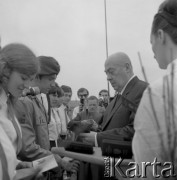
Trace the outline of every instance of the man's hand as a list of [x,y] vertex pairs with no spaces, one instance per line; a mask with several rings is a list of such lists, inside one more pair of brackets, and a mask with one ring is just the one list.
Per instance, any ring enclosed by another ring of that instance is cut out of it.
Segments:
[[90,128],[89,131],[91,130],[92,131],[97,131],[98,127],[98,125],[93,119],[89,119],[87,120],[83,120],[80,122],[86,125]]
[[81,141],[84,142],[91,144],[95,146],[95,137],[97,133],[92,131],[89,133],[82,133],[79,135],[79,139],[83,140]]
[[62,165],[61,163],[62,168],[66,170],[66,171],[73,172],[77,172],[79,168],[80,162],[77,160],[73,160],[69,158],[65,157],[62,159]]
[[[56,161],[59,167],[61,166],[62,162],[62,158],[57,154],[53,154]],[[52,153],[52,150],[51,151]]]
[[104,106],[98,106],[98,111],[100,114],[104,114],[104,113],[106,110]]
[[80,134],[80,133],[89,132],[90,131],[92,126],[92,122],[87,121],[89,120],[84,120],[82,121],[70,121],[68,125],[68,129],[72,131],[76,134],[76,136]]
[[93,125],[94,121],[93,119],[89,119],[87,120],[82,120],[81,123],[81,129],[82,129],[84,130],[80,133],[84,132],[82,133],[86,132],[89,132],[91,129]]
[[14,180],[24,179],[27,180],[42,180],[43,178],[41,171],[41,167],[35,168],[33,168],[32,162],[28,162],[22,161],[23,162],[19,162],[16,168],[17,172],[16,170],[16,176],[15,174]]
[[33,166],[32,162],[21,161],[17,164],[16,169],[17,170],[27,168],[32,168]]

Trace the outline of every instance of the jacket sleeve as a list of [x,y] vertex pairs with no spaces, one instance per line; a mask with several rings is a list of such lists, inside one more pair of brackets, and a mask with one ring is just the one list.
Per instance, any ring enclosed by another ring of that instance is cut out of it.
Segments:
[[32,161],[46,156],[52,154],[49,150],[46,150],[42,148],[37,144],[36,143],[36,137],[34,124],[35,120],[34,113],[34,107],[32,102],[30,99],[24,98],[26,99],[20,100],[18,101],[15,108],[17,117],[21,125],[22,131],[22,149],[20,153],[19,154],[19,159],[27,161]]
[[[122,128],[116,128],[109,130],[101,132],[98,132],[97,135],[97,140],[98,146],[101,146],[103,138],[104,139],[108,139],[110,136],[110,140],[112,136],[110,135],[117,136],[118,139],[122,138],[122,140],[124,139],[131,140],[134,134],[133,122],[131,123],[127,125]],[[134,119],[134,114],[132,118]]]

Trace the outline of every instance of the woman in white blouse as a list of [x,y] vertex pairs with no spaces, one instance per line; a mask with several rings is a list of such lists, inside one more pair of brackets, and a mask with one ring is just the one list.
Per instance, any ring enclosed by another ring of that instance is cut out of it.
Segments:
[[[3,132],[0,130],[4,139],[0,139],[1,147],[1,152],[5,151],[5,154],[0,154],[1,158],[0,159],[0,180],[3,178],[3,172],[5,175],[4,169],[1,168],[6,164],[3,158],[7,161],[8,170],[8,174],[10,176],[6,179],[13,179],[15,175],[16,166],[19,165],[16,156],[19,152],[22,144],[21,139],[21,129],[19,124],[15,116],[13,109],[13,105],[15,100],[22,95],[23,88],[28,88],[30,82],[34,77],[38,71],[39,67],[39,64],[33,52],[29,48],[24,45],[20,44],[10,44],[1,49],[0,56],[0,128],[3,129]],[[30,163],[26,163],[20,162],[21,167],[30,165]]]

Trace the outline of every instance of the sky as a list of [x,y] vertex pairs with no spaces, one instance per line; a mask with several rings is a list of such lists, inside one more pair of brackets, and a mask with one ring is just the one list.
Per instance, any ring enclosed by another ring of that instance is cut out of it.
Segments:
[[[61,69],[56,81],[60,85],[67,85],[71,87],[73,91],[72,99],[77,99],[77,90],[82,87],[88,88],[90,95],[98,96],[98,92],[102,89],[107,89],[107,83],[106,76],[104,72],[104,63],[106,59],[106,46],[105,21],[104,0],[0,0],[0,26],[1,46],[14,42],[23,43],[30,47],[37,56],[44,55],[53,57],[59,62]],[[106,0],[107,14],[107,27],[108,49],[108,54],[110,55],[116,52],[125,52],[130,58],[133,64],[134,72],[140,79],[144,80],[137,53],[140,52],[142,60],[150,84],[164,74],[164,71],[160,70],[151,49],[150,38],[150,34],[153,17],[157,10],[162,0]],[[110,84],[110,92],[113,97],[114,91]]]

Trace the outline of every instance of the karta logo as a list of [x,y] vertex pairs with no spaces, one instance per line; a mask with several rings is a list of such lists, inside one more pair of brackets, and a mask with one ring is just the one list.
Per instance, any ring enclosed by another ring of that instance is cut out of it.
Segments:
[[115,158],[109,157],[105,157],[104,160],[105,169],[104,172],[104,177],[107,178],[115,177],[117,172],[118,174],[118,175],[125,178],[127,177],[121,166],[121,164],[123,160],[122,158],[117,159]]
[[[162,177],[164,178],[177,177],[176,172],[175,174],[175,169],[177,169],[172,162],[164,162],[162,163],[156,160],[158,159],[155,157],[153,162],[142,162],[138,164],[137,162],[128,162],[124,163],[122,158],[118,158],[106,157],[104,159],[105,168],[104,173],[104,177],[107,178],[115,178],[117,174],[119,176],[120,176],[124,178],[136,178],[134,177],[143,178],[151,178],[147,176],[151,176],[154,178],[158,178]],[[147,170],[148,168],[148,172],[147,174]]]

